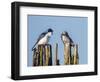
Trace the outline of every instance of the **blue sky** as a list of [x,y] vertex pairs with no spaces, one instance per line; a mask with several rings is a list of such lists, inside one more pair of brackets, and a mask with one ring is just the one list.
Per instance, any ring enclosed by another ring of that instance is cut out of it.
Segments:
[[[37,40],[38,36],[43,32],[47,30],[48,28],[52,28],[54,31],[53,36],[51,36],[50,41],[49,43],[53,46],[51,47],[54,48],[55,43],[58,43],[58,57],[60,61],[60,64],[63,64],[64,62],[63,48],[63,44],[61,40],[61,34],[63,31],[67,31],[69,35],[72,39],[74,42],[74,43],[78,44],[79,48],[78,46],[79,60],[79,64],[87,64],[88,62],[88,51],[87,53],[88,49],[87,51],[88,48],[87,37],[88,39],[87,35],[88,29],[87,31],[88,27],[87,28],[88,24],[88,18],[86,17],[73,17],[69,16],[71,17],[67,16],[49,16],[33,15],[28,15],[28,66],[31,66],[32,64],[32,51],[31,51],[33,46]],[[54,61],[54,49],[52,49],[52,51],[53,59]]]

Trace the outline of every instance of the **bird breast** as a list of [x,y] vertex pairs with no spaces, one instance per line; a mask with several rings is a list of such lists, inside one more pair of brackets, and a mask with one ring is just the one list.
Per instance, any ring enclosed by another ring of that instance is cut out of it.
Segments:
[[48,38],[46,37],[42,38],[38,43],[39,44],[47,44],[48,42]]
[[70,41],[68,37],[64,36],[62,36],[62,39],[64,43],[70,43]]

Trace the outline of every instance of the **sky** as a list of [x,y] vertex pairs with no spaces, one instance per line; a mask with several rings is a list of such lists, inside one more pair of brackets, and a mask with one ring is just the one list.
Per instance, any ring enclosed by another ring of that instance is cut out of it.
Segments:
[[54,48],[56,43],[58,43],[58,59],[60,60],[60,64],[64,65],[64,54],[63,50],[64,52],[63,44],[61,40],[61,34],[63,31],[67,31],[70,37],[71,37],[75,44],[78,44],[79,61],[79,64],[87,64],[88,62],[88,51],[87,53],[88,45],[88,41],[87,37],[88,39],[87,33],[88,35],[88,18],[86,17],[79,17],[71,16],[73,17],[69,16],[48,16],[44,15],[46,16],[40,15],[28,15],[28,29],[27,27],[28,31],[28,66],[32,66],[32,48],[35,43],[37,40],[40,34],[45,31],[49,28],[51,28],[55,31],[54,32],[50,39],[49,44],[53,45],[52,46],[52,59],[54,64]]

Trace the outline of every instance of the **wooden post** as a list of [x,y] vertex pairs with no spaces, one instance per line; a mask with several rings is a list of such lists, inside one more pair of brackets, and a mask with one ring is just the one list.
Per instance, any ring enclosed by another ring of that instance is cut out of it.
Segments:
[[33,58],[33,66],[36,66],[36,62],[37,58],[36,54],[36,50],[35,48],[33,52],[32,50]]
[[45,46],[46,56],[46,64],[48,67],[49,63],[49,57],[48,46]]
[[55,65],[58,65],[59,64],[58,55],[58,44],[56,42],[55,47]]
[[71,65],[73,65],[74,59],[74,55],[72,53],[71,60]]
[[49,65],[52,65],[52,49],[51,45],[48,45],[49,55]]
[[74,46],[71,46],[71,53],[70,60],[71,58],[70,63],[72,65],[73,65],[74,59]]
[[74,60],[73,64],[79,64],[79,60],[78,53],[78,45],[76,44],[74,48]]
[[46,64],[46,50],[45,49],[46,45],[43,45],[43,66],[47,65]]
[[51,65],[52,65],[52,48],[50,44],[44,44],[46,45],[40,44],[42,45],[38,45],[38,48],[33,50],[34,54],[33,52],[33,66],[43,66],[48,65],[46,66]]
[[40,63],[39,61],[39,66],[42,66],[43,62],[42,61],[43,57],[42,59],[42,46],[40,45],[38,45],[38,47],[39,59]]
[[36,52],[36,66],[40,65],[39,64],[39,55],[37,51]]
[[65,45],[64,43],[64,63],[65,65],[69,65],[71,60],[70,57],[71,59],[70,55],[71,57],[71,48],[70,43],[69,43]]

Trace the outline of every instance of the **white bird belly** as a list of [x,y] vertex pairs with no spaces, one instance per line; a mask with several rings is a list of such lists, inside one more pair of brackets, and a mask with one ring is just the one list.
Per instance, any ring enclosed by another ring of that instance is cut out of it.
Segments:
[[41,39],[38,43],[39,44],[47,44],[48,43],[48,39],[45,37]]

